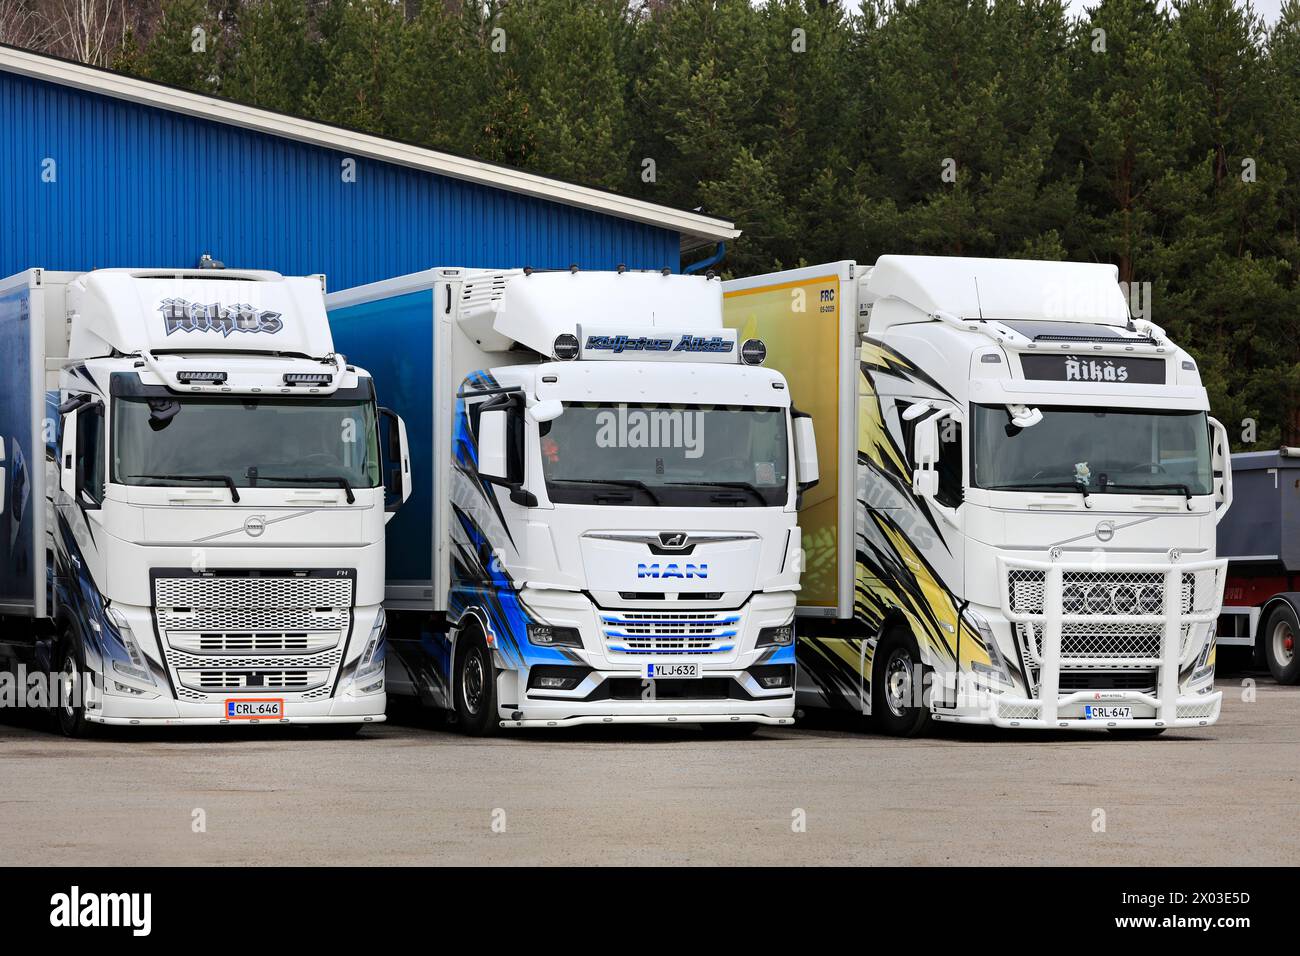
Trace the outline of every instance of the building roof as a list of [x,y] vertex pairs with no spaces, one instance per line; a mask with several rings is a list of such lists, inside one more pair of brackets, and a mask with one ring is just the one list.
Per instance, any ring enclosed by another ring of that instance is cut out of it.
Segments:
[[200,94],[5,45],[0,45],[0,70],[130,102],[307,143],[346,154],[394,164],[667,229],[681,234],[683,248],[735,238],[741,233],[728,221],[517,170]]

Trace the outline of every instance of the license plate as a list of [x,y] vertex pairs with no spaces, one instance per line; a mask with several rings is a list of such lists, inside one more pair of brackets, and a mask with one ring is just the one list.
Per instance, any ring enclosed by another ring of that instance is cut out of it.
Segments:
[[225,706],[227,719],[238,720],[278,719],[284,717],[284,699],[275,699],[255,698],[253,699],[226,699]]
[[646,663],[646,679],[696,679],[701,677],[699,662],[675,662],[673,663]]
[[1085,705],[1084,710],[1085,719],[1126,720],[1133,718],[1131,706],[1109,706]]

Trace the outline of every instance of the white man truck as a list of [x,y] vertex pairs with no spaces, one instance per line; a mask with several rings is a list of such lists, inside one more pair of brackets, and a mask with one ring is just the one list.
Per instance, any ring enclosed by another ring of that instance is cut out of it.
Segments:
[[[5,366],[0,414],[4,490],[0,555],[0,656],[10,667],[50,676],[48,699],[64,732],[75,736],[92,725],[329,724],[342,734],[384,717],[384,528],[407,482],[399,421],[377,408],[371,377],[334,352],[325,312],[323,278],[208,269],[101,270],[78,275],[33,269],[0,282],[0,354]],[[381,431],[394,448],[386,505]]]
[[804,501],[801,522],[807,555],[800,600],[798,701],[868,714],[886,733],[919,735],[931,719],[1024,728],[1085,728],[1148,733],[1213,724],[1222,698],[1214,689],[1214,627],[1224,588],[1224,562],[1216,559],[1215,527],[1232,500],[1225,430],[1211,418],[1195,361],[1151,322],[1132,319],[1114,267],[1096,264],[883,255],[872,269],[846,261],[729,282],[725,294],[728,326],[765,340],[799,407],[814,417],[824,479]]
[[450,711],[466,733],[593,723],[698,723],[724,737],[793,721],[793,618],[800,546],[796,500],[816,477],[811,422],[794,414],[783,375],[761,365],[764,347],[722,328],[721,283],[707,278],[654,273],[440,268],[332,294],[326,300],[339,346],[372,368],[381,396],[402,414],[412,432],[416,486],[409,505],[390,527],[388,560],[389,690]]

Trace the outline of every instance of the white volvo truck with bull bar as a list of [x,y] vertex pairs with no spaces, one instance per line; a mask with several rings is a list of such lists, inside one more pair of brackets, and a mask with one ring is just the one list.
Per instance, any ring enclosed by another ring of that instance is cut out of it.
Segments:
[[[400,421],[377,407],[371,378],[334,351],[324,308],[323,278],[206,268],[97,271],[81,274],[33,269],[0,282],[0,355],[6,367],[0,416],[4,484],[0,565],[0,663],[52,676],[48,699],[65,734],[79,735],[91,725],[328,724],[341,734],[385,717],[384,526],[410,486]],[[381,446],[393,461],[385,473]]]
[[698,723],[723,736],[793,721],[793,616],[799,577],[798,497],[816,478],[811,422],[794,413],[782,374],[762,366],[762,343],[740,341],[722,325],[720,282],[703,277],[637,272],[547,272],[441,268],[331,294],[327,302],[336,341],[373,371],[382,396],[409,422],[417,483],[410,504],[390,527],[387,602],[390,632],[389,690],[452,712],[467,733],[591,723]]
[[727,325],[767,341],[774,366],[787,374],[794,401],[814,418],[825,479],[805,500],[800,520],[807,557],[800,599],[798,702],[861,711],[891,734],[919,734],[931,719],[1025,728],[1084,728],[1147,733],[1213,724],[1222,698],[1214,689],[1214,628],[1223,594],[1225,562],[1216,558],[1215,527],[1232,500],[1226,431],[1211,417],[1195,361],[1150,321],[1132,319],[1113,265],[884,255],[873,268],[844,261],[726,283]]

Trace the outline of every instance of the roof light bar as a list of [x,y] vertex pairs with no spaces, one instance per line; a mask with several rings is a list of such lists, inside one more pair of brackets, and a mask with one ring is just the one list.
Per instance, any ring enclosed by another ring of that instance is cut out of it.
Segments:
[[184,384],[196,383],[215,384],[224,384],[227,380],[228,376],[226,372],[220,371],[181,370],[176,373],[177,382]]
[[290,372],[284,374],[283,381],[285,385],[329,385],[333,380],[333,375],[329,373]]

